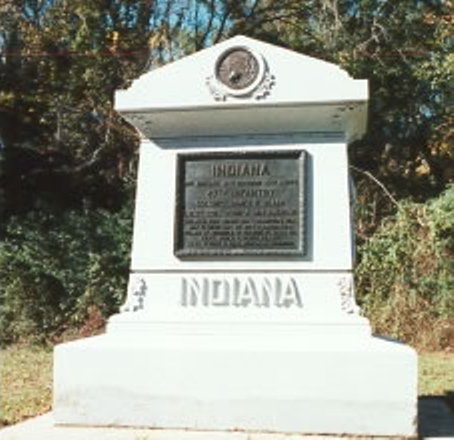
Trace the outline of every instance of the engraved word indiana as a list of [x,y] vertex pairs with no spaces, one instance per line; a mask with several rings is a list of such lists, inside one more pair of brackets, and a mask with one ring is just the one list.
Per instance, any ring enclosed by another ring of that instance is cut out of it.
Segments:
[[300,293],[296,282],[292,277],[284,278],[280,277],[255,279],[251,277],[243,278],[183,277],[181,288],[181,305],[185,307],[192,306],[225,306],[246,307],[250,306],[255,307],[283,307],[287,308],[292,307],[303,307]]
[[270,172],[268,167],[266,163],[232,163],[216,164],[212,165],[212,177],[244,177],[269,176]]

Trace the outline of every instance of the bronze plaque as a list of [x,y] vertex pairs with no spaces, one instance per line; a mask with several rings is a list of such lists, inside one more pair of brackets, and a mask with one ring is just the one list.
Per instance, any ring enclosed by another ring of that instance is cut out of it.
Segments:
[[179,154],[177,158],[177,188],[175,232],[175,255],[179,257],[265,256],[303,256],[305,252],[305,174],[306,152],[301,150],[251,152]]

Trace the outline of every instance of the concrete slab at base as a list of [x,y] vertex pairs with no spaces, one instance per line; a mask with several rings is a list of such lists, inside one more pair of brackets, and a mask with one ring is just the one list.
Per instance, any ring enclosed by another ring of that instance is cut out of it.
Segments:
[[238,429],[295,433],[373,435],[380,436],[416,436],[417,397],[416,392],[416,353],[407,346],[377,338],[335,338],[324,342],[294,338],[279,339],[238,337],[220,341],[213,337],[158,336],[149,333],[125,336],[109,334],[61,345],[56,348],[54,359],[54,415],[56,423],[77,425],[132,426],[225,430]]
[[[7,440],[307,440],[340,440],[340,436],[292,434],[236,431],[203,431],[136,428],[63,426],[55,425],[52,412],[20,423],[0,429],[0,440]],[[419,398],[419,435],[421,439],[430,440],[454,440],[454,415],[442,398],[438,397],[423,398]],[[343,436],[341,440],[347,440],[348,437]],[[374,440],[379,440],[381,437],[373,437]],[[359,437],[354,437],[354,440],[359,440]]]
[[[338,436],[324,436],[259,432],[223,431],[205,431],[161,429],[106,427],[59,426],[54,424],[52,412],[30,419],[12,426],[0,429],[0,440],[7,440],[307,440],[333,440],[342,438]],[[436,440],[452,439],[454,437],[443,437]],[[374,437],[374,440],[379,440],[381,437]],[[349,439],[343,436],[342,440]],[[354,440],[360,440],[356,436]]]

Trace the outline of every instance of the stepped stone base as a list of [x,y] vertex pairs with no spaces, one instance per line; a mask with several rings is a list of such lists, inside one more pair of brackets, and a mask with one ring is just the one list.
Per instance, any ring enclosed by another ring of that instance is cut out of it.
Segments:
[[230,430],[234,429],[313,434],[341,434],[387,436],[415,436],[417,431],[417,359],[414,350],[402,344],[370,336],[316,339],[296,330],[293,335],[282,338],[236,335],[232,337],[209,334],[186,336],[179,334],[138,332],[112,333],[60,345],[55,348],[54,371],[54,417],[57,424]]

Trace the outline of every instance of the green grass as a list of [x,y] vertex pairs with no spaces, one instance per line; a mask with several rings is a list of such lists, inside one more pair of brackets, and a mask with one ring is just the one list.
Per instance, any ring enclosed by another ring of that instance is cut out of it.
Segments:
[[419,376],[418,393],[420,396],[427,395],[450,395],[454,394],[454,353],[428,353],[420,354],[419,359]]
[[51,409],[52,389],[52,348],[35,346],[12,346],[0,351],[0,426],[16,423],[21,420],[47,412]]
[[[52,348],[35,346],[12,346],[0,352],[0,409],[0,426],[16,423],[27,418],[41,414],[51,409],[52,393]],[[419,395],[425,395],[450,396],[454,395],[454,353],[439,353],[424,353],[419,355]]]

